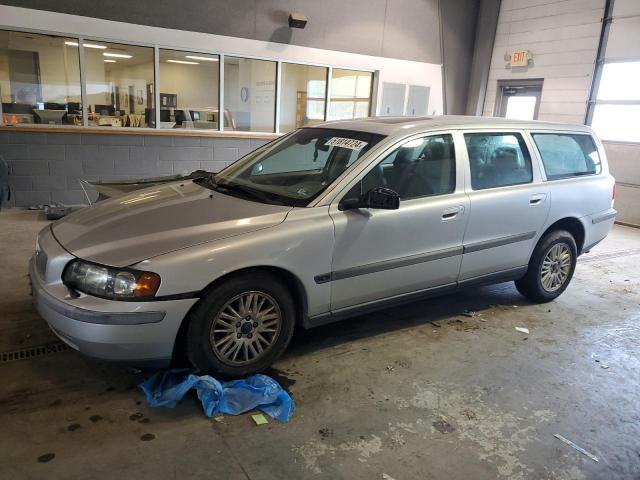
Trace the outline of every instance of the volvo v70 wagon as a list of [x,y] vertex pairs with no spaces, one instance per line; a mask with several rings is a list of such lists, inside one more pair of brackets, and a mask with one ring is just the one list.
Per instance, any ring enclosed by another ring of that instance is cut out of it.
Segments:
[[283,353],[296,327],[311,327],[387,306],[472,285],[514,281],[519,292],[537,302],[550,302],[568,288],[578,257],[606,237],[613,224],[615,188],[601,144],[589,127],[498,119],[446,116],[423,118],[374,118],[326,123],[296,131],[268,143],[218,173],[197,179],[148,188],[82,209],[40,231],[30,269],[36,307],[60,339],[87,356],[142,365],[169,363],[177,350],[184,351],[195,368],[228,377],[244,375],[265,369]]

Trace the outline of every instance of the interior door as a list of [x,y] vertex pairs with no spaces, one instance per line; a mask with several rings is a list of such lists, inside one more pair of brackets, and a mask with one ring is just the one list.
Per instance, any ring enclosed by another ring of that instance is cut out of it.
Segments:
[[462,281],[526,266],[533,247],[547,218],[551,201],[549,188],[541,179],[539,168],[532,158],[522,132],[491,132],[480,131],[463,133],[468,154],[470,174],[467,189],[470,201],[469,221],[464,238],[464,252],[460,275]]
[[429,102],[430,90],[430,86],[410,85],[409,88],[408,98],[406,108],[404,114],[410,116],[426,116]]
[[495,116],[511,119],[522,120],[534,120],[538,118],[538,114],[543,84],[542,80],[514,80],[512,81],[501,81],[498,86],[499,90],[495,112]]
[[[468,198],[462,187],[462,172],[456,165],[452,134],[445,133],[411,138],[376,162],[352,187],[345,195],[338,197],[329,208],[335,227],[335,247],[333,256],[331,277],[331,310],[335,311],[417,291],[455,284],[459,271],[462,255],[462,242],[469,209]],[[401,198],[398,210],[358,209],[342,211],[339,206],[340,200],[357,196],[379,185],[397,191]]]
[[397,116],[402,115],[406,88],[404,84],[384,82],[383,86],[382,101],[381,106],[379,111],[381,116]]

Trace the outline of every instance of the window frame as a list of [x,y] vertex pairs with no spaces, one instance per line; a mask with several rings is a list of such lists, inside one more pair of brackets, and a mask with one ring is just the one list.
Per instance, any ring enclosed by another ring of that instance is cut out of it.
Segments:
[[[470,191],[479,192],[504,188],[517,187],[529,185],[536,183],[539,179],[541,175],[541,171],[535,165],[540,162],[535,161],[532,154],[534,146],[529,142],[532,141],[524,130],[499,128],[488,128],[484,129],[463,130],[460,132],[461,136],[461,148],[464,148],[466,159],[466,167],[468,174],[468,180],[467,184]],[[471,162],[465,136],[469,134],[476,135],[513,135],[520,138],[522,142],[518,142],[523,154],[527,154],[529,158],[529,162],[531,169],[531,180],[527,182],[513,183],[495,186],[480,188],[474,188],[471,172]]]
[[[454,153],[454,183],[453,190],[447,193],[427,195],[402,199],[401,197],[400,209],[404,203],[443,197],[449,195],[454,195],[463,191],[464,187],[463,173],[459,167],[460,157],[460,153],[457,135],[454,130],[444,130],[440,131],[420,132],[396,140],[391,145],[383,146],[384,150],[378,151],[373,149],[366,154],[373,157],[364,165],[358,161],[354,162],[343,174],[346,178],[343,179],[344,187],[334,191],[327,191],[327,193],[332,195],[330,202],[325,203],[324,199],[320,199],[317,205],[324,205],[329,203],[338,205],[347,198],[349,194],[357,185],[361,185],[362,180],[375,168],[389,156],[404,144],[411,141],[421,138],[436,136],[450,135],[452,139],[452,145]],[[348,171],[359,167],[362,167],[358,173]],[[348,178],[351,174],[355,174],[355,178]],[[380,143],[386,142],[384,138]],[[379,143],[376,147],[380,147]]]
[[[603,72],[605,65],[611,63],[628,63],[640,61],[640,57],[633,52],[632,54],[620,56],[607,56],[607,46],[611,32],[611,26],[616,22],[636,19],[640,18],[640,14],[622,15],[617,15],[615,11],[615,1],[607,1],[605,7],[596,59],[584,121],[585,125],[592,126],[595,110],[597,105],[640,105],[640,100],[627,100],[623,99],[611,100],[598,100],[598,93]],[[609,143],[640,144],[639,140],[620,139],[610,140],[604,137],[600,139]]]
[[[240,136],[248,136],[266,134],[281,134],[279,118],[280,112],[281,67],[283,63],[327,68],[327,82],[325,94],[325,109],[324,118],[326,122],[331,95],[331,77],[333,68],[368,73],[372,75],[368,114],[370,115],[376,103],[379,71],[374,68],[364,68],[345,65],[282,59],[277,57],[269,57],[257,55],[250,55],[211,49],[193,48],[161,43],[152,43],[127,40],[117,37],[106,37],[65,33],[65,32],[7,26],[0,26],[0,31],[20,32],[62,37],[77,41],[79,51],[81,96],[83,108],[83,125],[69,125],[64,128],[80,130],[90,128],[94,130],[103,130],[116,133],[121,132],[145,132],[170,131],[166,129],[161,129],[159,124],[160,84],[159,51],[163,49],[196,54],[218,55],[219,61],[218,108],[220,112],[224,112],[224,60],[226,56],[244,59],[276,62],[274,131],[240,131],[224,129],[224,121],[219,122],[219,130],[209,130],[187,129],[181,130],[190,134],[196,133],[219,132],[232,132]],[[87,114],[86,69],[83,46],[84,42],[105,42],[122,45],[153,48],[154,54],[154,100],[156,120],[154,127],[89,127]],[[0,129],[5,126],[2,120],[2,107],[0,103]],[[34,128],[43,128],[36,125]]]
[[[593,135],[587,132],[580,132],[545,130],[530,130],[529,133],[534,148],[544,173],[544,181],[546,182],[580,178],[601,175],[604,170],[604,166],[599,143]],[[567,136],[574,135],[579,135],[589,137],[593,144],[598,155],[600,168],[600,172],[577,174],[570,174],[550,177],[548,172],[541,152],[535,139],[535,135],[563,135]]]

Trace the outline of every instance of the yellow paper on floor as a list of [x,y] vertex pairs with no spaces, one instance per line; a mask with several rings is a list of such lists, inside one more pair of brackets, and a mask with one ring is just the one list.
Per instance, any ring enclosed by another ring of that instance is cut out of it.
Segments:
[[258,425],[268,424],[268,420],[266,418],[263,414],[253,414],[255,415],[251,415],[251,417],[257,426]]

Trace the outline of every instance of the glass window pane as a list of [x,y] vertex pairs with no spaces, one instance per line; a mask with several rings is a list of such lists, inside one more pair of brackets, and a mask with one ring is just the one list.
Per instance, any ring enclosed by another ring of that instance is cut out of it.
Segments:
[[288,132],[304,126],[320,123],[324,120],[324,116],[326,89],[327,68],[321,67],[284,63],[282,63],[282,78],[280,112],[280,132]]
[[275,132],[275,98],[276,62],[224,56],[224,99],[225,117],[229,115],[229,125],[224,126],[224,130],[232,130],[266,132]]
[[2,105],[2,123],[11,124],[54,124],[81,125],[81,95],[78,46],[77,39],[21,32],[0,31],[0,93]]
[[370,107],[372,78],[373,74],[368,72],[338,69],[333,69],[331,83],[331,97],[328,112],[328,120],[332,120],[361,118],[369,115]]
[[514,133],[473,133],[464,135],[469,157],[472,188],[475,190],[527,183],[532,182],[532,170],[531,161],[528,151],[520,134]]
[[604,64],[598,89],[597,100],[640,100],[640,90],[637,85],[640,85],[640,62],[626,62],[622,63],[608,63]]
[[515,95],[508,97],[506,113],[504,118],[522,120],[533,120],[535,115],[535,109],[537,101],[537,96],[519,96]]
[[390,188],[400,195],[401,199],[407,199],[451,193],[455,190],[455,155],[453,139],[451,135],[447,134],[414,139],[405,143],[382,160],[380,164],[366,175],[361,182],[360,194],[364,194],[372,188],[381,187]]
[[640,117],[640,105],[617,105],[601,104],[595,106],[593,117],[591,126],[602,140],[621,141],[640,142],[640,124],[638,120]]
[[236,187],[228,193],[242,195],[244,189],[246,198],[260,198],[267,203],[277,203],[290,205],[303,206],[329,187],[344,173],[347,168],[360,158],[384,137],[376,134],[346,130],[318,128],[304,128],[269,144],[263,148],[242,158],[218,174],[215,179],[224,194],[226,184]]
[[548,179],[556,179],[588,174],[601,173],[601,162],[593,139],[588,135],[566,134],[548,134],[533,134],[534,140],[539,150]]
[[88,110],[88,122],[90,126],[141,127],[151,127],[155,126],[154,101],[154,48],[127,45],[96,41],[87,41],[84,45],[85,68]]
[[219,57],[215,55],[160,49],[160,128],[205,129],[218,129],[219,115],[218,109],[219,91]]

